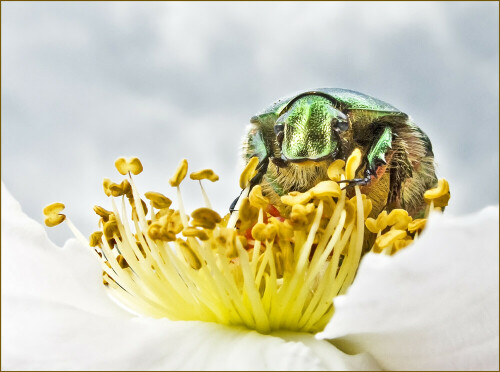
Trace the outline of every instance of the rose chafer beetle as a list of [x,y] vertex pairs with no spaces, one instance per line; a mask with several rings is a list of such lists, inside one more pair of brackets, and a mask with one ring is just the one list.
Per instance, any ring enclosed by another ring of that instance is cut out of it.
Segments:
[[371,199],[373,204],[372,215],[377,215],[384,209],[404,208],[412,217],[420,217],[425,209],[424,192],[437,184],[431,142],[424,132],[414,124],[407,115],[388,103],[355,91],[337,88],[320,88],[283,98],[251,118],[251,125],[244,142],[243,154],[246,161],[255,156],[259,157],[258,174],[251,180],[251,185],[261,184],[264,192],[283,215],[287,213],[287,209],[280,201],[280,196],[292,191],[306,191],[320,181],[327,179],[327,170],[330,163],[337,159],[345,159],[356,147],[362,151],[363,160],[354,179],[344,181],[348,186],[361,185],[361,191]]

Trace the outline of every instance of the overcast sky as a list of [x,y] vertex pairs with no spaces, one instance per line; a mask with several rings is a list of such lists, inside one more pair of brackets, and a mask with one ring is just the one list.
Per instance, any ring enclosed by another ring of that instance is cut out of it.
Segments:
[[[217,209],[223,213],[238,194],[239,155],[241,140],[250,117],[284,94],[319,87],[342,87],[366,93],[386,101],[409,114],[432,139],[439,175],[450,181],[452,197],[447,213],[464,214],[498,202],[499,115],[498,2],[387,2],[307,2],[176,3],[2,2],[1,172],[3,182],[29,215],[42,222],[41,208],[54,201],[63,201],[68,215],[86,235],[95,230],[97,218],[91,208],[95,203],[111,208],[102,192],[102,177],[121,178],[112,165],[118,156],[138,156],[144,164],[144,173],[135,178],[142,192],[153,190],[175,196],[167,181],[181,158],[188,158],[192,170],[210,167],[222,176],[220,182],[206,187]],[[184,193],[189,209],[201,206],[202,199],[195,185],[185,185]],[[65,227],[48,232],[60,244],[71,235]]]

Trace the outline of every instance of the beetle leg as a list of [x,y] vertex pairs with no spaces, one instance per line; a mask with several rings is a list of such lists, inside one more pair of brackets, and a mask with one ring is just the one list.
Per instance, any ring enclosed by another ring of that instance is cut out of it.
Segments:
[[[251,190],[253,187],[261,182],[264,175],[266,174],[269,162],[269,157],[265,157],[257,166],[257,173],[250,181],[249,185]],[[231,204],[229,208],[230,213],[231,213],[236,209],[234,209],[243,191],[242,189],[239,196],[231,203]]]
[[240,197],[242,192],[244,191],[242,190],[241,189],[240,195],[236,198],[234,199],[229,208],[229,212],[231,213],[235,211],[235,207]]
[[[269,160],[269,156],[270,152],[269,147],[260,128],[256,123],[259,123],[257,119],[252,118],[251,121],[253,125],[246,138],[243,147],[246,161],[255,156],[259,158],[259,163],[257,166],[257,174],[250,181],[250,189],[261,182],[263,177],[267,171]],[[239,195],[231,204],[229,208],[230,212],[233,212],[236,205],[241,196],[242,190]]]
[[391,128],[387,126],[383,128],[382,132],[376,141],[371,147],[365,160],[366,164],[366,168],[363,178],[357,178],[349,180],[342,180],[337,183],[347,183],[346,187],[359,186],[366,186],[370,184],[373,177],[378,178],[377,170],[382,166],[386,165],[386,161],[385,156],[387,152],[392,146],[392,140],[393,134]]
[[337,182],[340,183],[347,183],[346,188],[354,186],[364,186],[368,185],[371,181],[371,177],[369,176],[368,176],[364,178],[358,178],[347,180],[342,180]]
[[269,157],[265,157],[257,166],[257,173],[250,181],[250,189],[261,182],[263,177],[266,173],[268,168],[269,162]]
[[371,147],[366,158],[367,166],[365,172],[365,178],[373,176],[377,177],[377,168],[381,166],[386,165],[386,161],[385,156],[388,150],[392,147],[392,143],[393,133],[390,127],[386,126],[383,129],[378,139]]

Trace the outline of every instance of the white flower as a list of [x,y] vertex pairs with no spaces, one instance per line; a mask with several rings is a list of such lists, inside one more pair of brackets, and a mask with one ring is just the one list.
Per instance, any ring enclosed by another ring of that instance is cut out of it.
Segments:
[[177,322],[131,316],[108,298],[101,281],[101,272],[87,248],[72,239],[61,249],[49,241],[43,227],[27,217],[2,185],[2,370],[25,369],[35,370],[74,369],[85,370],[108,369],[120,370],[215,369],[277,369],[281,370],[356,369],[450,369],[455,370],[498,369],[499,358],[498,319],[498,207],[488,208],[477,214],[461,218],[435,216],[418,242],[394,256],[369,254],[364,257],[356,279],[346,295],[335,298],[336,311],[330,323],[321,334],[280,333],[262,335],[254,331],[201,322]]

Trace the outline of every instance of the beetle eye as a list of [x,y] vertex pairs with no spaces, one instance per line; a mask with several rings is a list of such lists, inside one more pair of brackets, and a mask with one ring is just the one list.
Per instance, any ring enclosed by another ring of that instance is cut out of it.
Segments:
[[274,127],[274,131],[277,136],[279,133],[284,131],[284,125],[282,124],[276,124]]
[[342,132],[346,131],[349,127],[348,121],[346,120],[334,118],[331,123],[332,125],[332,129],[341,131]]

